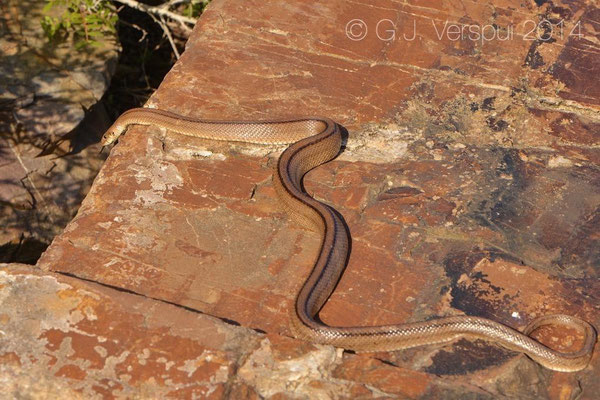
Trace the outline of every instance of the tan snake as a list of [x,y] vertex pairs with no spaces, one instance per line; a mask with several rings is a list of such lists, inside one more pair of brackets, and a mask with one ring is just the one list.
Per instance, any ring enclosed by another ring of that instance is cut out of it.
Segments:
[[[199,120],[156,109],[140,108],[127,111],[108,129],[102,140],[103,145],[112,144],[132,124],[159,126],[184,135],[214,140],[269,144],[291,144],[281,155],[278,161],[273,181],[283,205],[295,221],[320,233],[322,239],[320,251],[312,271],[297,296],[295,308],[291,311],[291,328],[296,337],[310,342],[330,345],[359,352],[388,351],[405,349],[417,346],[448,342],[460,337],[481,338],[501,345],[511,350],[522,352],[545,367],[557,371],[577,371],[585,368],[591,358],[596,339],[596,332],[590,324],[580,319],[565,315],[550,315],[534,319],[522,333],[500,323],[484,318],[465,316],[446,317],[422,322],[383,326],[355,327],[335,327],[326,325],[315,318],[335,287],[344,269],[348,257],[349,239],[341,217],[330,207],[312,198],[303,190],[302,179],[308,171],[336,157],[341,148],[342,138],[340,127],[328,118],[310,117],[287,120],[253,121],[219,121]],[[560,325],[572,327],[584,335],[583,345],[578,351],[564,353],[553,350],[528,336],[531,332],[544,325]]]

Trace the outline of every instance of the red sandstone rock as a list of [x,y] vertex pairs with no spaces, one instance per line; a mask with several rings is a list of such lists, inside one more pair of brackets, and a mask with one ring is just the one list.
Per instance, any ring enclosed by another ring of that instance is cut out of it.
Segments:
[[[445,3],[376,1],[368,3],[240,2],[214,1],[200,20],[184,54],[150,102],[155,106],[195,117],[245,119],[323,113],[349,129],[347,149],[336,160],[310,173],[305,181],[308,192],[338,209],[348,222],[353,241],[350,264],[321,316],[326,323],[345,325],[386,324],[464,313],[488,317],[520,329],[539,314],[562,312],[580,316],[600,327],[596,298],[600,193],[598,169],[598,97],[591,71],[598,65],[598,10],[591,1],[516,4],[506,1]],[[526,358],[482,341],[461,341],[402,352],[355,356],[287,339],[287,311],[319,248],[317,236],[289,222],[279,208],[269,178],[278,149],[208,142],[149,129],[132,129],[115,147],[78,214],[40,261],[39,267],[138,293],[150,303],[165,301],[267,332],[267,337],[249,334],[257,344],[237,371],[235,385],[226,384],[215,396],[235,393],[236,397],[281,396],[368,398],[390,395],[411,398],[493,397],[548,398],[594,394],[599,389],[593,375],[599,359],[571,380],[542,369]],[[509,42],[455,41],[437,36],[445,21],[516,28],[521,35]],[[389,19],[406,28],[415,19],[420,32],[417,40],[385,42],[371,34],[362,41],[351,41],[344,32],[347,22],[361,17],[372,34],[378,20]],[[556,38],[554,42],[524,40],[526,23],[557,15],[571,28],[580,21],[583,38]],[[227,356],[220,353],[199,375],[216,376],[217,366],[232,374]],[[540,338],[562,348],[578,338],[540,331]],[[296,387],[283,385],[296,368],[301,368]],[[71,368],[60,373],[81,378],[84,373]]]

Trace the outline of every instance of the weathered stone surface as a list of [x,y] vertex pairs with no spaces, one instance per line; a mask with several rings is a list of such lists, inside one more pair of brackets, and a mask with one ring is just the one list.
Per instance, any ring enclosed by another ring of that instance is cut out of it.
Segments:
[[[538,315],[560,312],[580,316],[599,327],[598,230],[600,203],[598,136],[600,113],[594,69],[599,63],[597,8],[593,2],[431,2],[398,3],[393,1],[309,3],[303,2],[238,2],[226,0],[213,2],[200,20],[184,54],[150,102],[153,106],[203,118],[257,119],[312,114],[328,115],[350,131],[346,149],[336,160],[310,173],[305,184],[310,193],[341,211],[352,234],[352,253],[346,272],[320,316],[326,323],[344,325],[387,324],[457,314],[480,315],[520,329]],[[272,354],[273,341],[288,341],[287,311],[320,246],[317,236],[290,223],[278,207],[269,174],[280,148],[209,142],[141,128],[130,130],[114,149],[75,219],[44,255],[38,266],[183,306],[269,333],[236,373],[245,384],[235,388],[236,397],[279,396],[295,367]],[[355,356],[292,341],[291,351],[308,383],[295,386],[297,396],[321,397],[488,398],[591,398],[600,389],[593,373],[600,365],[596,354],[589,369],[568,376],[544,370],[525,357],[481,341],[462,340],[447,346],[434,346],[395,353]],[[449,31],[438,37],[446,22],[514,28],[513,40],[452,40]],[[552,40],[526,40],[532,23],[561,17],[566,31],[580,25],[582,37],[556,35]],[[414,19],[418,35],[415,40],[384,41],[375,34],[378,20],[395,21],[398,35],[411,33]],[[579,338],[570,331],[540,331],[540,338],[558,349],[576,348]],[[363,18],[369,30],[363,41],[352,41],[345,32],[348,21]],[[307,360],[317,360],[330,373],[316,377]],[[341,387],[338,378],[360,383]]]
[[[97,145],[91,147],[110,123],[103,106],[94,106],[104,94],[115,66],[118,54],[116,40],[108,36],[101,46],[79,52],[73,49],[73,40],[68,40],[64,43],[49,43],[41,27],[42,9],[47,2],[43,0],[7,0],[0,5],[0,155],[0,212],[3,222],[0,232],[0,261],[19,260],[34,263],[41,252],[72,218],[104,159]],[[78,126],[85,116],[86,121]]]
[[23,396],[45,398],[53,397],[84,398],[128,397],[149,398],[167,397],[190,398],[222,398],[228,381],[234,372],[240,356],[258,345],[257,334],[247,329],[231,326],[215,319],[174,306],[64,276],[40,274],[30,267],[4,263],[0,268],[0,345],[0,379],[3,383],[3,393],[15,398]]
[[[277,335],[265,335],[185,308],[58,274],[44,274],[30,266],[15,264],[0,264],[0,379],[3,395],[12,398],[209,398],[290,398],[303,399],[326,398],[364,398],[397,396],[415,398],[430,391],[448,387],[450,382],[421,373],[385,365],[380,361],[363,357],[345,355],[331,346],[318,346]],[[464,387],[463,392],[474,394],[479,392],[476,388]]]

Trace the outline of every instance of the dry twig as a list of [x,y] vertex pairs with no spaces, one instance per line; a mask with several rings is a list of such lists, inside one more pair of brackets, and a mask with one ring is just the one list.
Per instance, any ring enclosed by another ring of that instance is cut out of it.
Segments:
[[165,18],[165,17],[179,22],[193,25],[196,23],[196,19],[183,16],[170,11],[161,7],[155,7],[144,4],[134,0],[112,0],[116,2],[146,13],[149,14]]
[[178,22],[183,30],[189,33],[192,30],[184,24],[188,24],[195,25],[196,19],[183,16],[169,11],[168,8],[186,1],[187,0],[172,0],[157,6],[149,6],[134,0],[112,0],[114,1],[147,14],[160,26],[168,40],[173,52],[178,60],[180,58],[180,54],[177,48],[170,29],[168,25],[167,19]]

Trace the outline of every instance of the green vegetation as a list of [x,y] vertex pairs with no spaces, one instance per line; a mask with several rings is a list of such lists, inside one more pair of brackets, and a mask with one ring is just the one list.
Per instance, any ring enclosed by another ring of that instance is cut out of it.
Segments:
[[42,19],[41,24],[49,40],[63,40],[71,36],[75,38],[75,49],[81,49],[89,45],[99,45],[106,34],[114,34],[116,30],[116,25],[119,20],[114,4],[132,8],[151,17],[161,28],[172,43],[174,52],[179,56],[172,38],[172,29],[182,24],[192,25],[211,0],[170,0],[158,5],[148,5],[144,1],[132,0],[48,0],[43,10],[44,17]]
[[185,16],[193,18],[198,18],[202,13],[208,4],[209,4],[210,0],[192,0],[188,2],[188,3],[182,13]]
[[70,35],[74,36],[76,49],[81,49],[88,45],[95,46],[99,45],[105,34],[114,34],[116,25],[118,18],[113,5],[109,2],[104,0],[48,0],[48,1],[42,12],[45,14],[62,10],[62,14],[56,17],[45,15],[41,22],[43,28],[47,36],[51,40],[63,40]]

